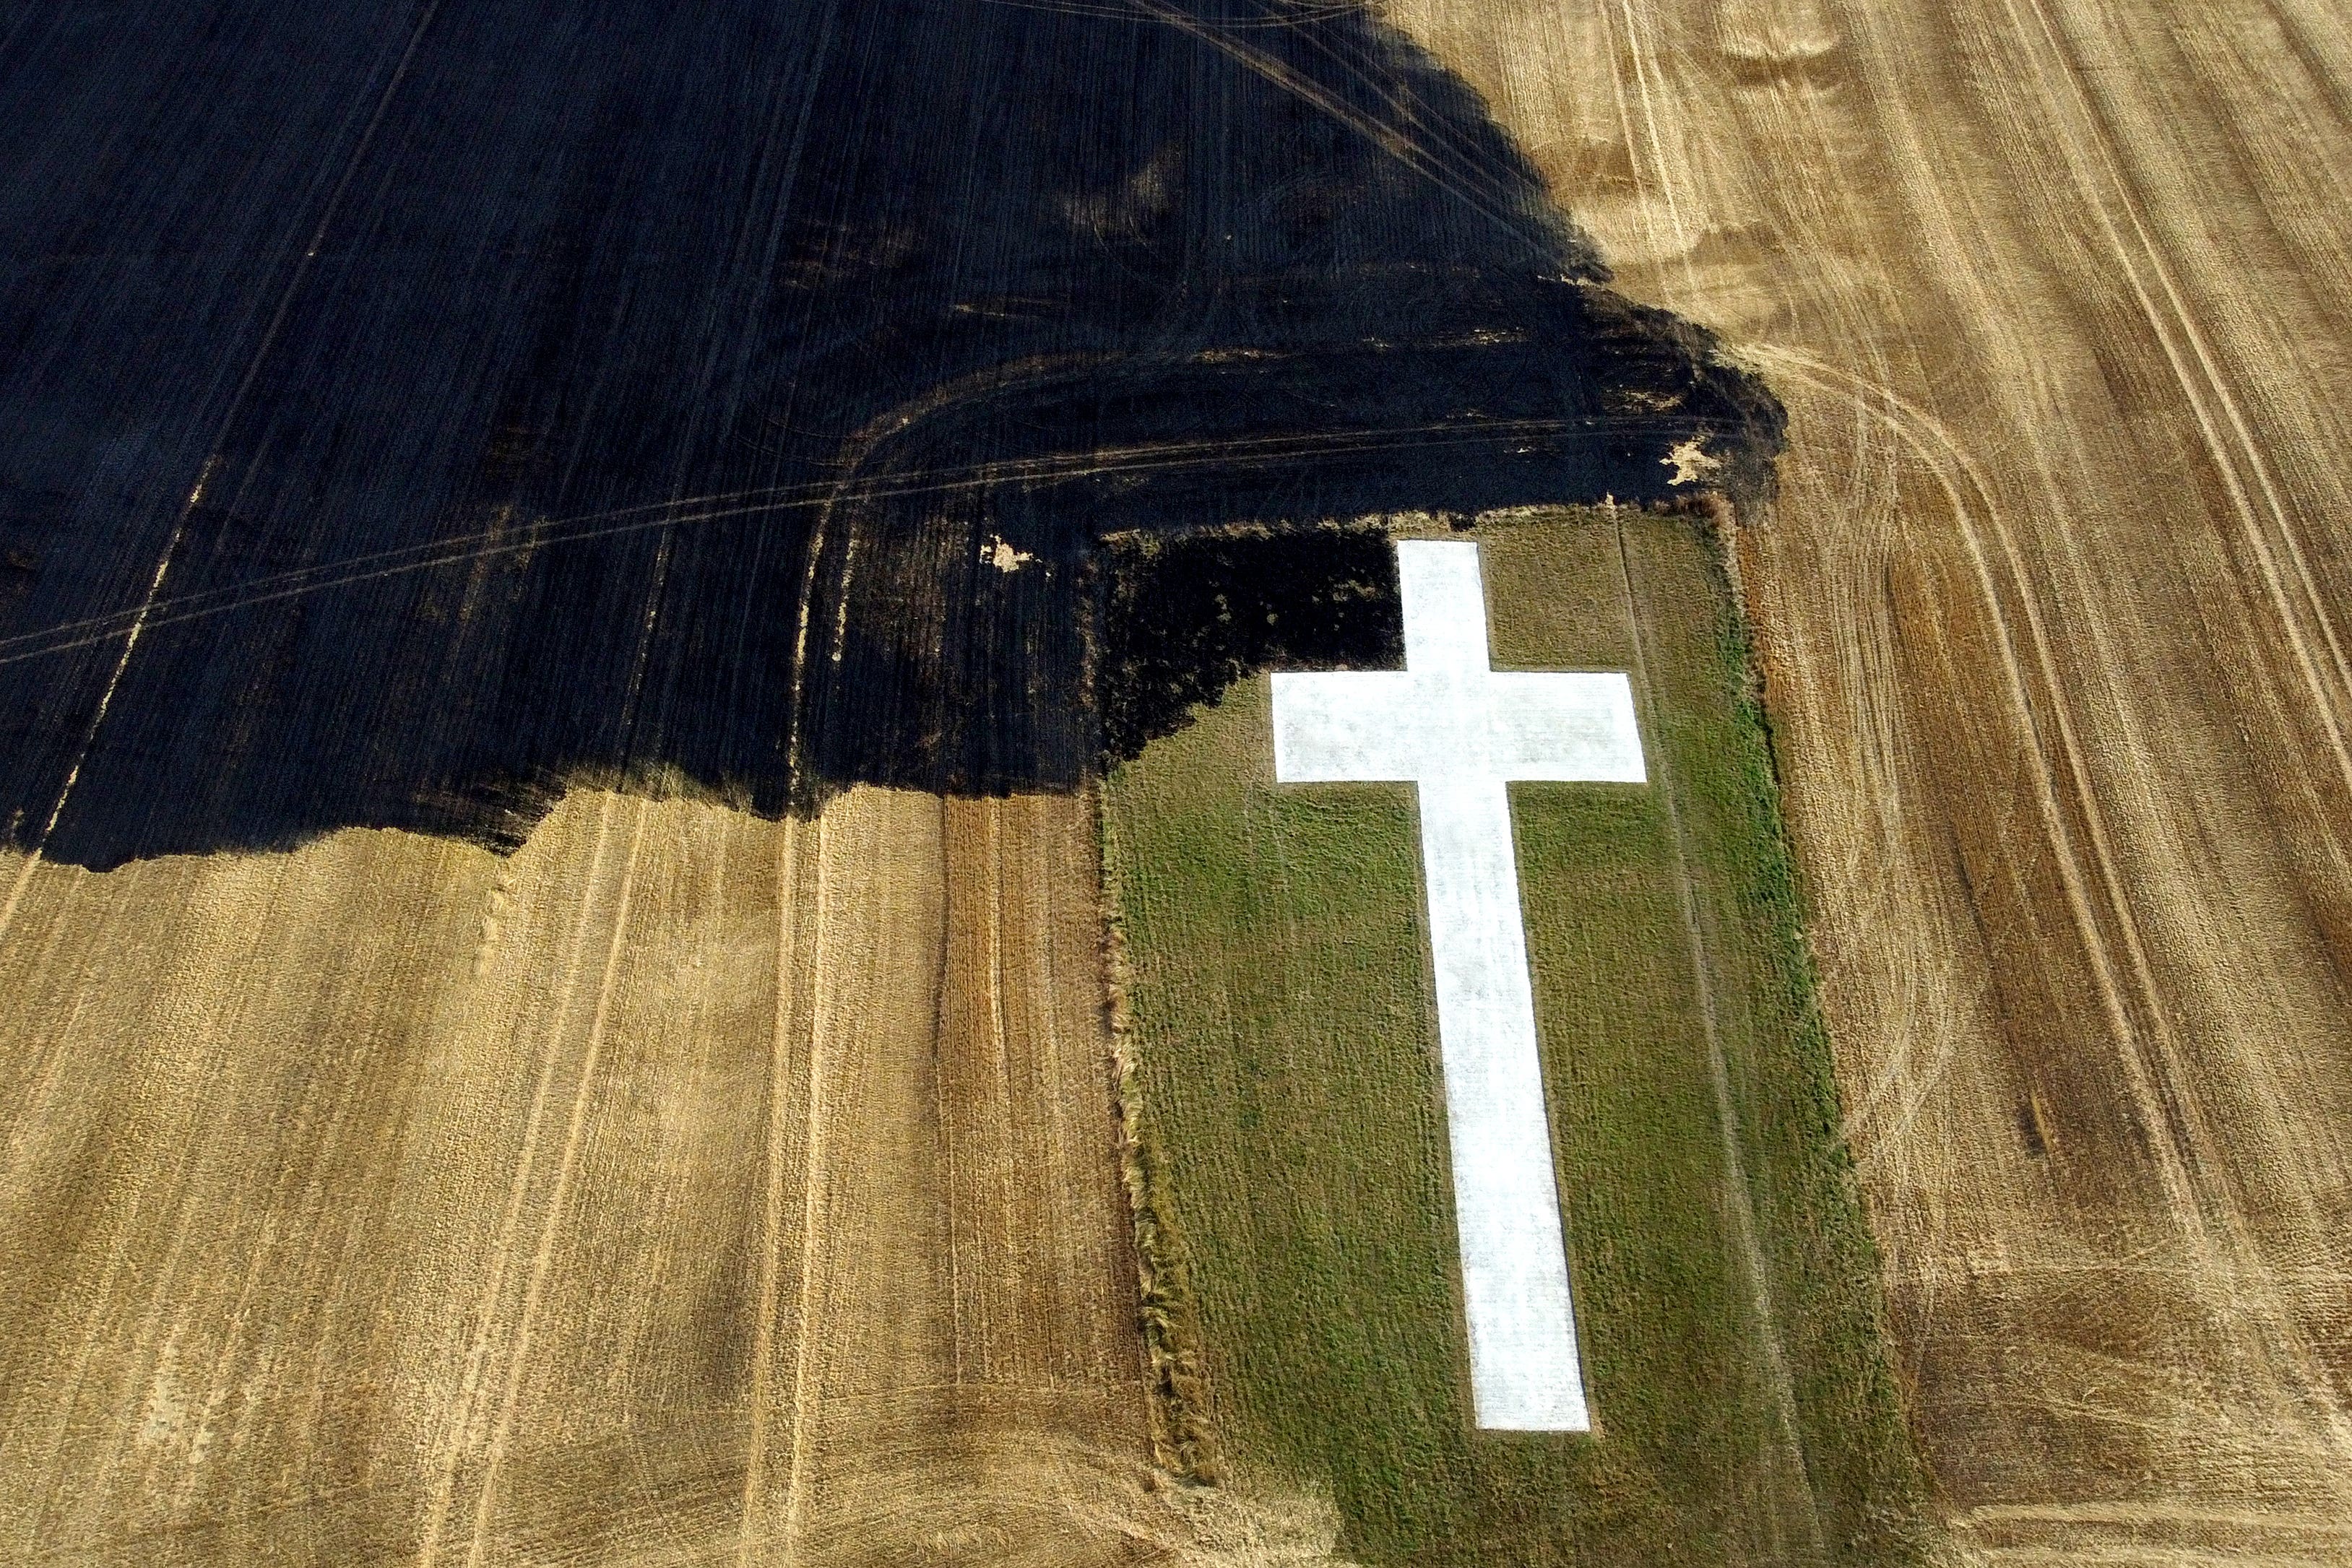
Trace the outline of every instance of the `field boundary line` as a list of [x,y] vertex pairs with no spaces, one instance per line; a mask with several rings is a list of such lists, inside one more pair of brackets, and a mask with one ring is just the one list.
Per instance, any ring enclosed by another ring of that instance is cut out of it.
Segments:
[[478,1568],[484,1558],[499,1479],[535,1330],[535,1320],[553,1261],[555,1238],[562,1220],[585,1133],[589,1106],[610,1015],[612,996],[625,941],[646,831],[653,803],[641,798],[615,902],[613,928],[557,1172],[509,1354],[506,1381],[479,1489],[467,1557],[467,1568]]
[[[761,1261],[752,1369],[749,1441],[740,1510],[737,1559],[740,1568],[752,1568],[754,1546],[764,1540],[765,1486],[770,1403],[773,1396],[776,1311],[780,1298],[786,1155],[785,1105],[792,1046],[796,1039],[798,977],[795,962],[801,934],[794,905],[802,822],[788,813],[782,825],[782,844],[778,871],[779,899],[776,998],[771,1034]],[[810,1176],[803,1158],[803,1183]]]
[[1101,880],[1101,985],[1119,1157],[1119,1174],[1133,1239],[1143,1370],[1147,1380],[1153,1463],[1183,1482],[1216,1486],[1225,1478],[1182,1231],[1174,1218],[1143,1081],[1131,994],[1136,980],[1127,937],[1118,837],[1113,824],[1108,782],[1091,786]]
[[825,812],[816,815],[810,1019],[806,1126],[803,1137],[802,1246],[794,1336],[793,1404],[783,1537],[785,1564],[796,1563],[806,1490],[808,1459],[810,1316],[819,1253],[818,1241],[824,1216],[828,1154],[823,1070],[832,991],[828,983],[829,939],[827,859],[831,838]]

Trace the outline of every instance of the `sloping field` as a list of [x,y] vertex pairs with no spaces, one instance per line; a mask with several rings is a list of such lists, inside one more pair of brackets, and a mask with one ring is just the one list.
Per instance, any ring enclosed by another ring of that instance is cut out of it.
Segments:
[[345,831],[289,856],[163,858],[101,874],[47,865],[32,873],[0,964],[7,1170],[0,1227],[0,1557],[37,1563],[1129,1563],[1328,1545],[1330,1525],[1288,1503],[1249,1517],[1148,1492],[1147,1401],[1102,1018],[1092,814],[1080,796],[976,802],[860,789],[812,821],[770,825],[716,805],[575,793],[513,858],[399,832]]
[[1450,1176],[1411,787],[1273,784],[1266,685],[1254,681],[1115,775],[1105,791],[1110,878],[1124,939],[1133,1079],[1168,1219],[1196,1300],[1202,1406],[1236,1486],[1331,1492],[1351,1549],[1370,1563],[1905,1563],[1916,1548],[1916,1480],[1884,1356],[1872,1258],[1842,1149],[1825,1046],[1813,1018],[1761,734],[1744,703],[1744,651],[1699,518],[1551,511],[1482,528],[1497,667],[1632,671],[1653,783],[1515,785],[1516,826],[1559,1174],[1596,1436],[1478,1432],[1471,1422]]
[[2339,382],[2352,335],[2352,34],[2338,8],[2288,0],[2168,5],[2041,0],[1397,4],[1386,13],[1475,86],[1618,267],[1619,287],[1723,329],[1790,409],[1780,498],[1748,530],[1742,555],[1801,858],[1812,889],[1826,1005],[1921,1439],[1964,1539],[1993,1561],[2339,1563],[2352,1553],[2352,794],[2351,461]]

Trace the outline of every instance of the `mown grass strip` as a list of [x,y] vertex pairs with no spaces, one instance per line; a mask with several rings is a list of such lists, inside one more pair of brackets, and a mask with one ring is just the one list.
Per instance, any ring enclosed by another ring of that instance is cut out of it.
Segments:
[[[1180,1335],[1182,1420],[1211,1419],[1234,1481],[1328,1490],[1341,1511],[1349,1552],[1370,1563],[1906,1562],[1916,1554],[1920,1490],[1885,1358],[1871,1245],[1839,1134],[1836,1094],[1804,951],[1801,892],[1779,826],[1776,783],[1738,612],[1700,519],[1629,516],[1622,560],[1612,520],[1550,513],[1484,527],[1501,665],[1633,668],[1633,594],[1653,649],[1642,701],[1659,789],[1528,785],[1513,793],[1539,1019],[1598,1439],[1480,1433],[1470,1421],[1410,790],[1380,785],[1278,790],[1270,784],[1263,682],[1246,685],[1116,776],[1105,789],[1105,863],[1125,946],[1123,1040],[1143,1214],[1160,1236],[1182,1232],[1199,1349]],[[1718,1045],[1733,1125],[1725,1127],[1693,970],[1693,924],[1717,999]],[[1726,1143],[1738,1149],[1755,1245],[1744,1248],[1727,1174]],[[1674,789],[1693,896],[1685,900],[1661,789]],[[1777,1330],[1787,1383],[1773,1376],[1766,1333]]]

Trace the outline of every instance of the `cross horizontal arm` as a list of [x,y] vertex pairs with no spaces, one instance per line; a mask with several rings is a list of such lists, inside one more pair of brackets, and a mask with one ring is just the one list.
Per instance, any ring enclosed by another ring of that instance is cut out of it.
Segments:
[[1563,780],[1641,783],[1647,779],[1627,674],[1608,673],[1496,673],[1486,677],[1485,753],[1471,765],[1478,772],[1510,780]]
[[1273,678],[1276,776],[1283,783],[1460,779],[1643,782],[1646,777],[1627,677],[1621,673],[1371,673],[1279,674]]

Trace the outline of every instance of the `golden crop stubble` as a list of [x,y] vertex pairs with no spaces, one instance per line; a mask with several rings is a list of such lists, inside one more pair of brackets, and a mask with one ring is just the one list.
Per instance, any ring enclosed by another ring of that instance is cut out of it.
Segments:
[[1825,997],[1925,1444],[1966,1539],[2029,1556],[2159,1551],[2190,1561],[2340,1557],[2352,1503],[2346,1128],[2352,1125],[2345,971],[2352,955],[2352,686],[2346,666],[2350,431],[2326,385],[2352,310],[2352,242],[2342,223],[2352,69],[2342,25],[2307,5],[2215,5],[2173,14],[2048,0],[1854,5],[1819,0],[1627,0],[1571,12],[1511,0],[1440,8],[1406,0],[1385,13],[1478,86],[1618,267],[1620,287],[1722,329],[1790,406],[1780,493],[1742,553],[1797,834],[1815,897]]
[[89,1561],[427,1563],[894,1560],[941,1551],[1009,1562],[1127,1562],[1244,1549],[1271,1526],[1328,1546],[1328,1521],[1192,1506],[1151,1486],[1135,1269],[1118,1176],[1091,804],[1082,796],[972,801],[856,789],[813,819],[768,823],[711,803],[575,790],[512,859],[398,831],[344,831],[290,852],[137,862],[107,874],[42,865],[0,956],[6,1171],[0,1214],[0,1556],[68,1550]]

